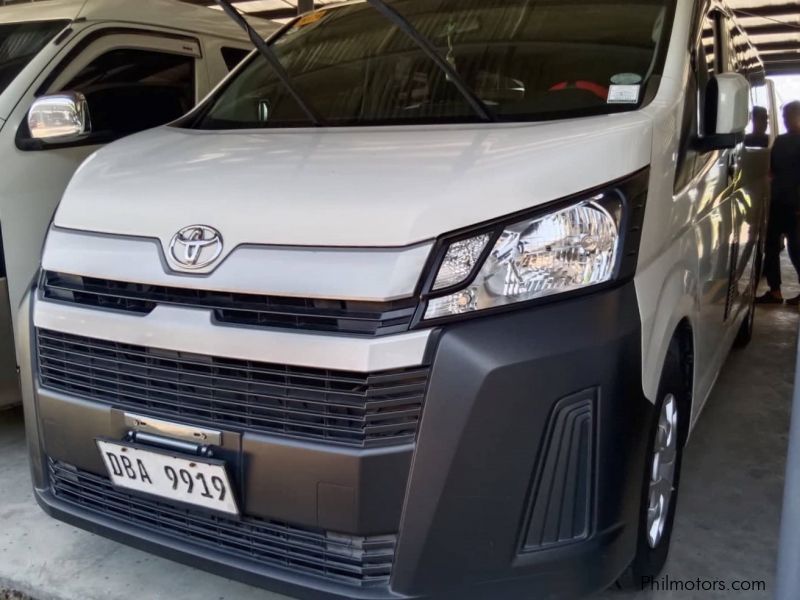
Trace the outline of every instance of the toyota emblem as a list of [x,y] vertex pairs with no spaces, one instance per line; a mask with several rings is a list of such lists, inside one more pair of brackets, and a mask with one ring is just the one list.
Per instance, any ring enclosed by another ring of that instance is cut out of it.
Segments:
[[214,228],[202,225],[194,225],[183,228],[173,236],[170,246],[170,253],[175,262],[185,269],[201,269],[211,264],[219,258],[223,249],[223,242],[221,234]]

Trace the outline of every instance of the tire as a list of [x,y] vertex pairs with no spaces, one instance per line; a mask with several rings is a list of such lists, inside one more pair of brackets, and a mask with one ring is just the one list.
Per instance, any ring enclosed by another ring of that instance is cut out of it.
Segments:
[[[641,590],[643,583],[648,578],[655,578],[661,573],[668,556],[677,504],[681,465],[689,415],[687,410],[689,394],[685,379],[682,373],[678,340],[674,339],[670,346],[659,389],[659,393],[650,430],[647,455],[643,480],[636,553],[630,565],[617,581],[617,588],[629,590]],[[661,449],[660,455],[662,459],[658,486],[651,488],[657,449]],[[662,458],[672,455],[671,485],[665,484],[669,461]],[[665,503],[655,501],[658,491],[664,492],[667,486],[670,490]],[[670,431],[664,430],[663,424],[669,424]],[[651,516],[651,503],[654,508]]]
[[755,301],[752,300],[747,315],[741,325],[734,342],[734,346],[737,348],[744,348],[752,341],[754,329],[754,322],[756,310],[755,307]]

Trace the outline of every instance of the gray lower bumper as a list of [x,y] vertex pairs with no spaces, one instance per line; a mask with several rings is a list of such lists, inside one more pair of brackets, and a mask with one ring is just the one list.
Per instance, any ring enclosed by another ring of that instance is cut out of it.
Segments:
[[[53,516],[115,539],[214,572],[302,598],[571,598],[597,591],[612,583],[627,565],[634,552],[646,432],[652,408],[641,389],[640,326],[634,289],[632,284],[586,297],[448,326],[431,339],[432,372],[416,447],[341,456],[323,445],[314,460],[306,460],[307,448],[267,439],[249,452],[256,457],[280,454],[289,471],[301,472],[310,480],[323,476],[314,465],[344,465],[363,504],[353,512],[358,518],[339,522],[354,534],[399,532],[389,587],[357,588],[209,550],[190,541],[158,534],[60,501],[48,488],[47,455],[99,472],[91,456],[80,451],[101,428],[114,428],[111,412],[83,402],[44,393],[26,398],[27,417],[36,430],[31,446],[38,501]],[[248,505],[248,512],[283,519],[292,507],[261,501]],[[69,423],[84,421],[71,436],[59,443],[53,416],[69,414]],[[285,489],[296,494],[298,506],[306,502],[309,494],[286,479]],[[310,513],[295,513],[297,525],[309,525]]]

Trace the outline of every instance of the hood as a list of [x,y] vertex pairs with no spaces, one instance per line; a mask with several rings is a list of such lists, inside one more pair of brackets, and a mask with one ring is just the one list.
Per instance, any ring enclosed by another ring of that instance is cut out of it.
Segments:
[[564,121],[519,125],[499,125],[281,130],[208,132],[165,127],[133,136],[102,149],[81,166],[66,191],[54,222],[59,227],[118,235],[159,238],[166,248],[176,231],[195,223],[212,226],[222,233],[227,251],[244,244],[329,247],[392,247],[407,246],[541,204],[618,179],[648,165],[651,157],[651,120],[639,112]]

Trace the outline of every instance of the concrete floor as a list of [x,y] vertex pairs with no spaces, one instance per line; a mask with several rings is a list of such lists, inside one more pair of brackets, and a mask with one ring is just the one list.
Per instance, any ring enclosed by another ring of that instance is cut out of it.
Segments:
[[[685,458],[681,495],[671,556],[664,574],[673,580],[704,580],[709,581],[766,580],[768,589],[763,592],[641,592],[633,594],[606,592],[599,599],[644,600],[648,598],[694,600],[717,598],[767,599],[772,595],[791,392],[792,392],[798,311],[785,307],[769,307],[758,310],[756,336],[749,349],[733,352],[688,446]],[[52,520],[42,513],[31,496],[21,411],[0,412],[0,599],[4,589],[25,592],[37,600],[120,600],[169,598],[173,600],[277,600],[283,597],[239,584],[134,550]]]

